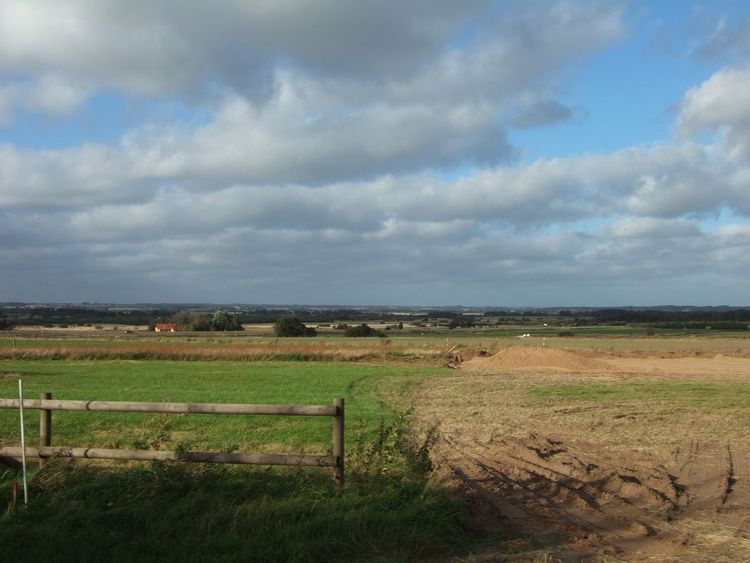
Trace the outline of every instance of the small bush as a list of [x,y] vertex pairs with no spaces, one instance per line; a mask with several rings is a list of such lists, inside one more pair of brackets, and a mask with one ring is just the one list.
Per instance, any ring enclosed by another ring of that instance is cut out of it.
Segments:
[[562,331],[558,332],[558,334],[559,337],[574,337],[575,335],[575,333],[571,331]]

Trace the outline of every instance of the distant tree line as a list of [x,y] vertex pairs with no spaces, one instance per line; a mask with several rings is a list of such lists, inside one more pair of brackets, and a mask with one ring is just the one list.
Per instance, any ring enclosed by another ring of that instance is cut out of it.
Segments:
[[[750,308],[714,308],[682,310],[675,308],[544,309],[532,310],[487,309],[480,314],[466,314],[460,309],[395,310],[388,308],[320,308],[235,306],[226,311],[207,305],[112,306],[91,304],[29,307],[22,304],[0,304],[0,314],[10,325],[65,325],[74,326],[110,324],[127,325],[153,325],[157,319],[167,321],[177,317],[185,330],[238,330],[242,324],[273,323],[281,317],[294,317],[302,323],[359,324],[376,319],[385,322],[430,323],[440,322],[453,328],[468,328],[473,325],[535,324],[540,321],[567,325],[591,324],[598,325],[674,323],[688,323],[671,328],[695,328],[695,323],[731,329],[729,323],[750,324]],[[218,313],[223,313],[217,319],[213,317]]]
[[78,325],[109,324],[146,325],[154,318],[166,318],[173,314],[175,310],[163,309],[110,310],[76,307],[39,307],[41,308],[6,309],[4,312],[7,318],[17,325],[50,325],[59,324]]
[[706,310],[690,310],[686,311],[641,309],[603,309],[591,311],[588,315],[599,324],[628,323],[712,323],[721,322],[750,323],[750,309]]
[[156,325],[165,322],[176,324],[183,331],[197,332],[210,331],[243,331],[244,329],[240,320],[239,316],[227,313],[226,311],[220,310],[213,313],[213,315],[204,312],[188,311],[181,311],[171,316],[165,321],[160,318],[152,319],[149,323],[149,328],[153,331]]
[[667,322],[651,323],[647,325],[653,328],[672,329],[706,329],[713,330],[736,331],[748,331],[748,322],[722,321],[690,321],[688,322]]

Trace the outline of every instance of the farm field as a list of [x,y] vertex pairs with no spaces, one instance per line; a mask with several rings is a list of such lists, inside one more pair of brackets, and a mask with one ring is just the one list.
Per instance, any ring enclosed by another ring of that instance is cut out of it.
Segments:
[[[23,546],[37,544],[40,558],[54,553],[67,560],[97,560],[106,551],[126,560],[175,560],[199,553],[218,560],[547,561],[732,561],[750,559],[750,339],[738,334],[636,336],[606,333],[572,337],[540,336],[521,338],[463,331],[370,338],[319,337],[278,339],[264,335],[128,335],[114,339],[99,332],[73,336],[12,334],[0,341],[0,396],[13,397],[20,376],[30,398],[49,390],[55,398],[174,401],[328,404],[339,395],[347,400],[347,488],[337,496],[327,471],[54,461],[33,476],[31,508],[2,518],[0,541],[20,561]],[[325,453],[330,446],[330,419],[57,412],[53,444],[249,452],[259,451]],[[18,445],[17,413],[0,410],[0,445]],[[7,504],[13,472],[0,470],[0,501]],[[38,431],[36,416],[29,416],[27,427],[32,444]],[[127,533],[143,535],[131,554]],[[50,533],[63,551],[43,551],[56,543],[41,538]],[[165,552],[165,537],[178,543]]]
[[[313,338],[278,338],[273,335],[271,327],[264,325],[242,333],[192,333],[158,334],[144,330],[127,333],[123,330],[102,331],[70,329],[18,330],[0,337],[0,358],[11,359],[198,359],[255,360],[388,361],[442,364],[447,351],[454,349],[468,359],[483,350],[492,354],[509,346],[541,346],[613,354],[713,355],[718,354],[750,356],[747,334],[726,332],[708,334],[687,330],[667,330],[655,336],[644,336],[645,329],[626,327],[577,327],[572,331],[575,337],[558,337],[559,328],[531,328],[523,326],[483,330],[405,329],[404,333],[386,334],[386,338],[347,338],[328,330]],[[523,334],[531,334],[530,338],[518,338]],[[380,325],[373,323],[373,328],[382,329]]]

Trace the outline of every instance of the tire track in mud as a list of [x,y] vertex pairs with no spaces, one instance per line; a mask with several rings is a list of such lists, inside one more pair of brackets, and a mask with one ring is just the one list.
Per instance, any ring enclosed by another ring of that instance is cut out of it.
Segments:
[[688,503],[681,515],[685,518],[703,518],[724,526],[736,527],[736,536],[750,540],[750,466],[747,446],[740,448],[731,444],[700,442],[690,442],[687,448],[675,451],[675,459],[678,470],[678,478],[688,492]]
[[649,456],[635,452],[615,455],[589,445],[573,445],[532,434],[523,439],[509,438],[480,443],[464,437],[444,437],[444,456],[451,471],[454,485],[469,499],[469,507],[481,528],[496,531],[509,526],[543,544],[553,537],[558,545],[584,555],[611,554],[632,560],[685,555],[698,556],[703,539],[679,526],[681,519],[736,527],[736,537],[747,538],[750,528],[750,488],[746,450],[741,456],[731,445],[694,442],[675,452],[672,463],[660,464]]
[[531,435],[527,440],[506,439],[485,444],[450,442],[460,464],[459,480],[469,487],[478,500],[497,507],[504,517],[523,532],[531,534],[555,532],[565,535],[577,544],[588,543],[601,547],[606,543],[612,553],[620,552],[616,542],[657,535],[658,522],[665,521],[678,506],[681,490],[675,486],[668,472],[662,468],[629,467],[617,470],[607,468],[609,464],[598,455],[584,458],[559,442]]

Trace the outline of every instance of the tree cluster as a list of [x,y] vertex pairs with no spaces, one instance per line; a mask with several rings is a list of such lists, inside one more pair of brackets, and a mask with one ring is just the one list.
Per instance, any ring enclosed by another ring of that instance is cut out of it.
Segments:
[[[220,310],[211,315],[206,313],[191,311],[182,311],[177,313],[170,318],[168,322],[176,324],[184,331],[198,332],[211,331],[240,331],[244,330],[239,317],[236,315],[232,315],[224,311]],[[163,322],[161,319],[155,319],[150,324],[151,330],[155,324]]]
[[474,326],[474,318],[465,316],[459,316],[452,319],[448,326],[449,329],[462,328],[470,328]]
[[277,319],[274,325],[275,334],[280,337],[307,337],[316,336],[317,332],[314,328],[308,327],[298,318],[294,316],[286,316]]

